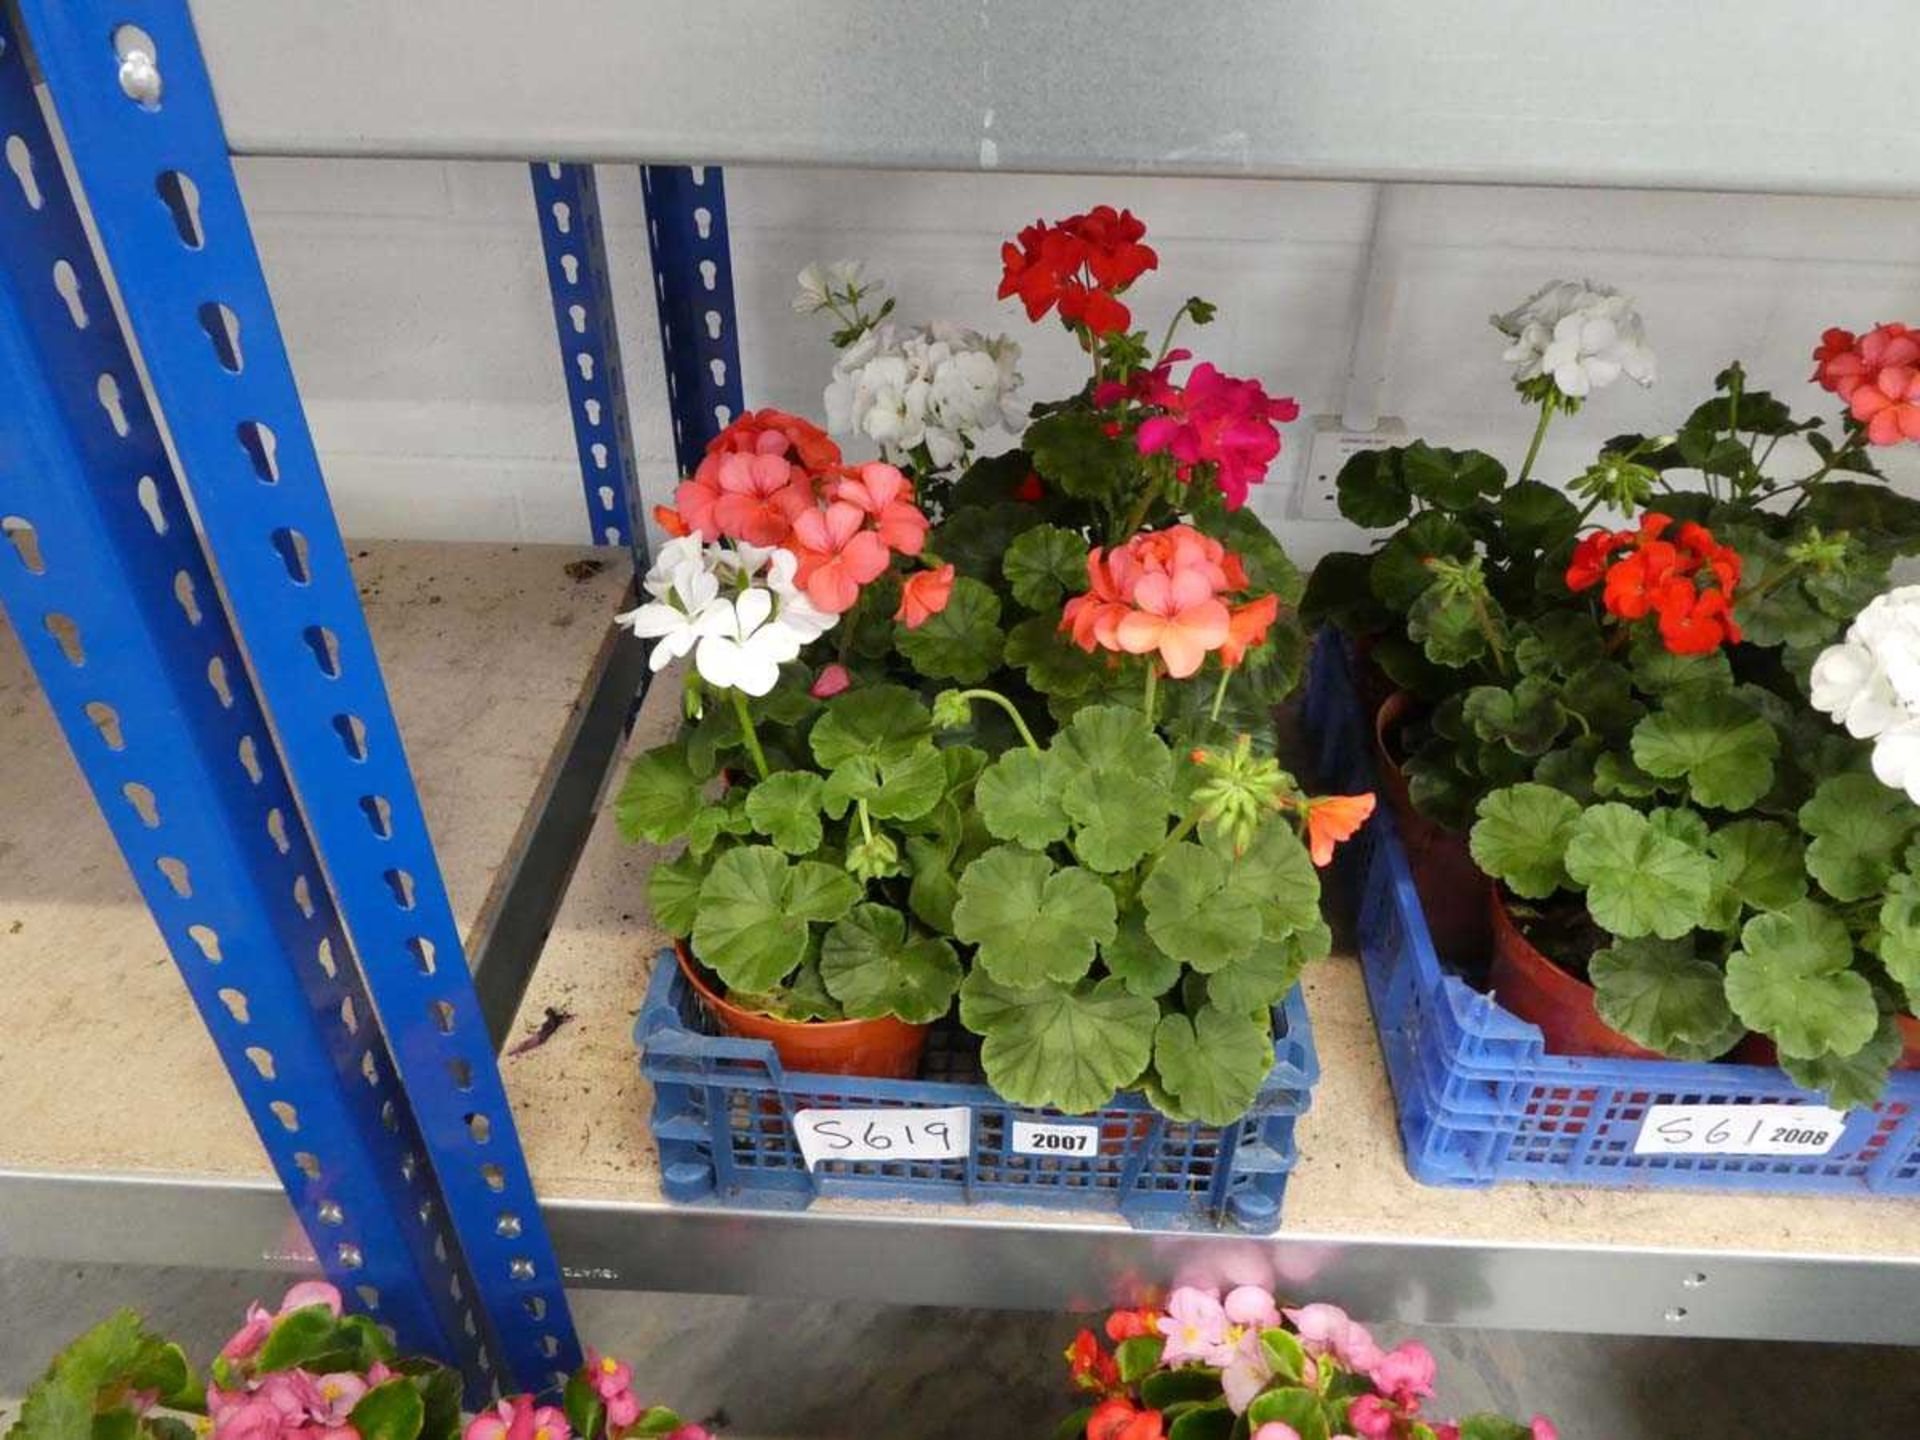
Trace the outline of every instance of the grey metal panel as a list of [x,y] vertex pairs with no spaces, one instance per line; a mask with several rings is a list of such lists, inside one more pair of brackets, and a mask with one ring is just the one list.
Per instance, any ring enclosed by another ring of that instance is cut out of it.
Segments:
[[[1266,1282],[1289,1294],[1331,1299],[1372,1320],[1580,1332],[1920,1344],[1920,1260],[1589,1247],[1563,1248],[1286,1232],[1271,1238],[1151,1234],[1043,1217],[956,1220],[946,1215],[816,1213],[788,1215],[548,1199],[543,1208],[569,1285],[1000,1308],[1099,1308],[1151,1284]],[[268,1183],[143,1176],[0,1174],[0,1256],[276,1270],[311,1268],[312,1256],[280,1192]]]
[[191,0],[229,136],[237,151],[846,165],[960,169],[1412,179],[1898,194],[1920,193],[1920,152],[1901,125],[1877,125],[1835,95],[1908,94],[1912,0],[1857,0],[1843,13],[1799,0],[1626,0],[1578,6],[1531,0],[1235,0],[1170,6],[1162,0],[976,0],[809,0],[805,5],[743,0]]

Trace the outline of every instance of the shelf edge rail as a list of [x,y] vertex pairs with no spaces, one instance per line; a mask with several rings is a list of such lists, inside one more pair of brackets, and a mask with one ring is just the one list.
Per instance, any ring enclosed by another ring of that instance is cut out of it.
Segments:
[[271,739],[91,249],[11,18],[0,15],[0,376],[0,599],[322,1267],[333,1282],[409,1346],[463,1360],[470,1375],[483,1375],[487,1359],[462,1324],[459,1271],[413,1120],[346,941]]
[[468,1308],[461,1325],[484,1332],[510,1385],[543,1391],[579,1363],[579,1345],[456,924],[254,242],[196,34],[184,0],[17,0],[180,467],[255,681],[414,1115],[484,1323]]

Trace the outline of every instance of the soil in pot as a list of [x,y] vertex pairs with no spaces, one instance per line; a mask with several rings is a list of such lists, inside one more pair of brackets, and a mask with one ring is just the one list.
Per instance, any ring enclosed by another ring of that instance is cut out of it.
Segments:
[[1402,761],[1407,752],[1406,731],[1419,718],[1420,702],[1405,691],[1395,691],[1376,711],[1375,750],[1381,791],[1393,811],[1436,954],[1450,968],[1476,984],[1485,982],[1493,936],[1484,897],[1486,880],[1472,859],[1467,836],[1420,815],[1411,801]]
[[916,1077],[930,1025],[910,1024],[893,1017],[831,1021],[799,1021],[780,1018],[738,1006],[725,998],[719,980],[695,961],[683,943],[675,945],[680,968],[714,1022],[727,1035],[770,1042],[787,1071],[907,1079]]
[[1577,899],[1551,901],[1525,920],[1525,930],[1509,909],[1499,884],[1484,882],[1492,934],[1491,991],[1504,1008],[1541,1028],[1548,1052],[1559,1054],[1646,1059],[1664,1058],[1606,1024],[1597,1013],[1594,988],[1586,981],[1586,960],[1608,940]]

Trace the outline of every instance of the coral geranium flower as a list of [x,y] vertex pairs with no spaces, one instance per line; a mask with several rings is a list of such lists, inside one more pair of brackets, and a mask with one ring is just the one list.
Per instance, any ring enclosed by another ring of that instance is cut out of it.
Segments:
[[1306,801],[1306,819],[1311,860],[1316,867],[1323,867],[1330,863],[1336,846],[1351,837],[1373,814],[1376,803],[1375,795],[1369,794],[1322,797]]
[[1088,557],[1089,590],[1069,600],[1064,608],[1060,629],[1069,631],[1075,644],[1091,653],[1097,646],[1118,649],[1117,626],[1131,612],[1130,591],[1119,584],[1102,548],[1094,546]]
[[730,453],[769,454],[788,457],[807,471],[819,473],[842,464],[840,447],[823,431],[807,420],[772,408],[741,414],[707,445],[707,455]]
[[895,617],[910,630],[917,629],[929,619],[945,610],[950,600],[955,578],[955,567],[950,563],[934,569],[918,571],[907,577],[902,586],[902,600]]
[[1248,652],[1263,644],[1279,613],[1279,597],[1270,593],[1232,609],[1229,619],[1229,636],[1219,649],[1223,665],[1230,669],[1239,667]]
[[663,533],[672,538],[682,538],[692,533],[692,528],[676,509],[663,505],[655,505],[652,511],[653,517]]
[[790,546],[799,560],[796,579],[815,605],[829,614],[842,615],[858,600],[860,589],[887,569],[890,551],[877,533],[864,528],[867,516],[857,505],[837,500],[823,510],[814,508],[803,511],[793,520]]
[[1920,367],[1911,364],[1884,366],[1869,381],[1853,389],[1850,400],[1850,410],[1855,419],[1866,424],[1868,441],[1876,445],[1893,445],[1905,440],[1920,441]]
[[764,453],[726,452],[704,458],[693,478],[679,485],[674,498],[681,518],[708,543],[725,537],[760,546],[778,546],[788,538],[794,513],[814,503],[804,474],[779,455]]
[[897,467],[875,461],[848,471],[833,487],[832,498],[854,504],[873,520],[876,532],[891,550],[908,555],[918,555],[923,548],[929,525],[926,517],[913,502],[912,484]]
[[1225,644],[1230,632],[1230,614],[1225,604],[1217,598],[1205,576],[1191,569],[1170,574],[1155,572],[1143,575],[1133,590],[1133,609],[1119,623],[1116,633],[1120,648],[1137,656],[1157,652],[1172,678],[1185,678],[1197,672],[1208,653]]

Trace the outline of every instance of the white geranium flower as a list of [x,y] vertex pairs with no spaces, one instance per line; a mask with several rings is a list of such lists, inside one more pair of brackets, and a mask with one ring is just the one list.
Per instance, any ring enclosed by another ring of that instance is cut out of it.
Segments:
[[777,685],[780,665],[797,658],[807,637],[776,614],[777,600],[771,591],[754,585],[732,599],[723,600],[703,613],[697,625],[701,632],[695,654],[695,666],[702,678],[715,686],[733,688],[755,698],[766,695]]
[[1876,738],[1871,761],[1874,774],[1887,787],[1904,791],[1914,803],[1920,803],[1920,719],[1910,719],[1883,732]]
[[720,578],[705,560],[699,541],[691,536],[667,544],[649,571],[643,587],[656,598],[616,617],[617,623],[628,625],[637,637],[654,641],[649,656],[649,668],[655,672],[692,651],[704,633],[703,627],[714,608],[722,604]]
[[796,292],[792,301],[792,308],[797,315],[811,315],[827,308],[829,301],[829,280],[825,268],[816,262],[808,264],[798,275]]
[[1823,651],[1812,668],[1809,686],[1811,704],[1843,725],[1853,737],[1874,740],[1872,764],[1875,775],[1887,786],[1904,790],[1920,804],[1920,586],[1900,586],[1874,599],[1855,619],[1843,640]]
[[1019,398],[1018,345],[1002,336],[990,339],[970,330],[939,324],[904,332],[886,323],[866,332],[838,361],[823,399],[831,432],[864,435],[881,446],[883,454],[896,457],[924,445],[935,466],[943,469],[965,460],[979,434],[993,428],[1013,429],[1024,423],[1027,408]]
[[877,285],[869,287],[866,283],[864,262],[856,260],[840,260],[827,267],[817,263],[809,264],[799,273],[792,308],[797,315],[809,315],[828,309],[836,302],[843,303],[854,301],[867,290],[882,288]]
[[1577,400],[1611,384],[1623,374],[1645,387],[1654,381],[1657,361],[1645,338],[1644,323],[1630,299],[1609,287],[1590,282],[1560,281],[1547,285],[1509,313],[1492,317],[1492,324],[1511,341],[1501,358],[1515,366],[1514,379],[1521,386],[1547,375],[1560,395]]

